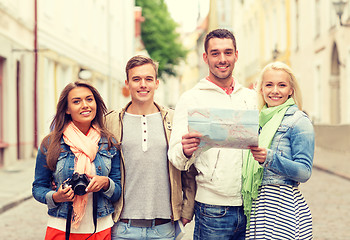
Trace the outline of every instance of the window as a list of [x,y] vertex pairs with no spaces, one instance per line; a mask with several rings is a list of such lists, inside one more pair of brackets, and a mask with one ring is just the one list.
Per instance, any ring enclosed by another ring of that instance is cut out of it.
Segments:
[[315,91],[314,100],[314,113],[312,117],[312,119],[315,123],[319,123],[321,122],[322,114],[322,78],[321,67],[320,65],[316,65],[315,69],[314,86]]
[[344,10],[346,16],[348,17],[344,18],[348,21],[350,20],[350,3],[348,0],[347,7],[345,8],[345,12]]
[[280,8],[280,16],[279,14],[280,19],[280,23],[279,27],[280,31],[279,44],[280,51],[284,51],[287,47],[287,24],[286,5],[284,0],[281,0],[279,8]]
[[51,59],[45,58],[44,61],[44,77],[45,81],[41,81],[39,84],[39,92],[40,90],[38,106],[39,116],[38,120],[39,132],[38,136],[40,140],[49,133],[50,129],[50,125],[53,118],[55,114],[56,109],[55,94],[56,90],[55,83],[55,72],[56,66],[55,68],[56,63]]
[[300,30],[299,26],[300,22],[300,13],[299,4],[299,0],[295,0],[295,35],[294,33],[295,39],[295,50],[298,50],[299,48],[299,38]]
[[3,123],[4,125],[4,117],[3,113],[4,113],[3,107],[4,105],[4,99],[3,95],[4,91],[3,86],[3,71],[5,63],[5,59],[1,57],[0,58],[0,167],[3,166],[4,161],[3,152],[3,151],[6,146],[6,144],[3,139],[4,139],[4,131],[3,133],[4,128]]
[[[350,92],[350,50],[349,48],[347,56],[346,73],[346,80],[347,88],[347,92],[346,96],[349,96]],[[350,105],[349,101],[343,101],[346,102],[347,106],[346,105],[347,109],[347,123],[350,123]]]
[[336,24],[337,19],[338,17],[334,8],[332,1],[329,1],[329,7],[328,5],[330,14],[329,20],[330,28],[334,27]]
[[315,30],[315,38],[318,38],[320,36],[321,28],[321,17],[320,0],[315,0],[315,26],[314,24]]

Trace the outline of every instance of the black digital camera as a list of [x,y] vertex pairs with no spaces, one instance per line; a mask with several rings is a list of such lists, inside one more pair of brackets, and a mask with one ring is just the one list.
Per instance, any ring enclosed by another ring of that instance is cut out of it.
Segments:
[[68,178],[67,180],[63,182],[63,188],[64,188],[70,185],[71,186],[73,190],[75,195],[77,195],[81,196],[86,194],[86,192],[85,190],[88,185],[90,181],[86,174],[80,174],[76,172],[75,172],[72,177],[73,178]]

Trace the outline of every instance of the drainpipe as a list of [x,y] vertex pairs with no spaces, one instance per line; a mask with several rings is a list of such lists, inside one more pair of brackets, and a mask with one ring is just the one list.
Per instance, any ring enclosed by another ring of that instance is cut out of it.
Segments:
[[38,142],[37,144],[38,138],[38,132],[37,121],[38,121],[37,117],[38,113],[37,104],[37,81],[38,55],[37,44],[38,46],[37,39],[37,0],[34,0],[34,148],[37,149],[38,149]]

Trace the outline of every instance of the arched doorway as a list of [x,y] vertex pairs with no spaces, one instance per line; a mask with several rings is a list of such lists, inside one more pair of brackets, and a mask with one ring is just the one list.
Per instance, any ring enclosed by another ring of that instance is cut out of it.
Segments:
[[330,123],[333,124],[339,124],[341,120],[340,104],[340,64],[337,46],[335,42],[333,45],[331,59],[331,73],[329,81],[330,91]]

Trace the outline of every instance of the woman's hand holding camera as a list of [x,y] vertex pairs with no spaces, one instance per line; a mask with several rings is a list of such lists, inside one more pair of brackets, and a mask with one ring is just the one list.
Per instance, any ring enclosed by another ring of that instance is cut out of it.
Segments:
[[[58,190],[52,195],[54,202],[58,203],[61,202],[70,202],[74,201],[74,198],[75,194],[80,195],[84,195],[89,192],[97,192],[103,189],[104,191],[108,190],[109,186],[109,178],[105,176],[103,176],[84,174],[86,175],[85,180],[86,178],[85,182],[83,181],[78,180],[78,183],[69,179],[62,184]],[[80,187],[85,185],[86,187],[84,192],[84,188]],[[72,188],[71,183],[74,187],[74,189]],[[89,184],[86,186],[87,182]],[[79,188],[76,186],[79,185]],[[82,179],[80,178],[78,177],[78,179]]]
[[90,181],[87,187],[86,188],[86,192],[97,192],[101,190],[102,188],[104,191],[108,190],[109,186],[109,178],[105,176],[92,175],[86,174],[90,180]]
[[74,199],[74,192],[71,186],[64,187],[61,185],[57,192],[54,193],[52,197],[53,197],[53,199],[56,203],[63,202],[72,202]]

